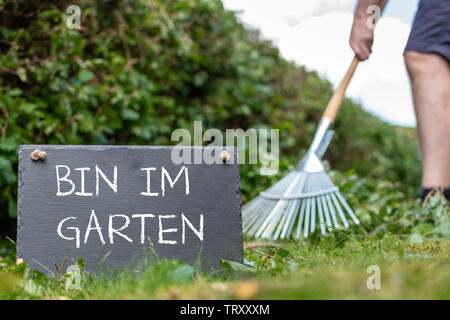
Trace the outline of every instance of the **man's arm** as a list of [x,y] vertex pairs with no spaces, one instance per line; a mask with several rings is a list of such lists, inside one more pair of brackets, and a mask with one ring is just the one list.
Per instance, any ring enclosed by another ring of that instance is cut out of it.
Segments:
[[367,12],[368,6],[375,5],[379,7],[381,12],[388,0],[359,0],[355,11],[353,23],[349,42],[351,47],[355,53],[358,58],[363,61],[369,58],[371,51],[373,40],[374,35],[373,28],[368,28],[367,22],[370,17],[373,13]]

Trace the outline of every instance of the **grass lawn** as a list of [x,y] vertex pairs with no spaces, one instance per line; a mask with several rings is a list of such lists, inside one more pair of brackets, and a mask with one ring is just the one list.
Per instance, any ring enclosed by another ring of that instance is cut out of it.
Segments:
[[[214,277],[197,271],[190,266],[178,261],[163,260],[146,267],[140,267],[111,276],[82,275],[81,290],[73,289],[66,290],[64,277],[49,279],[40,275],[29,281],[29,272],[24,264],[16,266],[12,254],[6,256],[0,262],[0,299],[7,299],[261,299],[450,299],[450,241],[426,241],[422,243],[414,243],[396,236],[386,236],[382,240],[372,241],[368,240],[362,241],[348,239],[340,244],[331,238],[322,240],[317,243],[309,242],[285,243],[276,248],[260,247],[253,242],[245,251],[246,260],[253,268],[240,265],[226,266],[227,273]],[[366,283],[369,276],[367,269],[370,265],[379,265],[381,275],[381,289],[368,290]]]
[[[173,260],[163,260],[150,264],[144,261],[138,266],[113,274],[81,274],[80,289],[65,288],[68,275],[55,275],[50,278],[37,272],[32,279],[26,263],[16,265],[15,248],[12,240],[0,242],[0,299],[450,299],[450,210],[447,202],[438,195],[431,197],[424,208],[414,200],[409,200],[390,183],[371,179],[360,179],[351,173],[344,176],[336,173],[334,177],[345,193],[361,222],[362,227],[353,226],[347,231],[335,231],[322,238],[316,234],[306,240],[271,243],[261,243],[245,241],[245,264],[240,264],[226,261],[222,262],[223,270],[221,274],[212,275],[199,271],[197,267]],[[373,272],[368,273],[367,267],[374,265],[379,267],[381,288],[369,290],[366,283]]]

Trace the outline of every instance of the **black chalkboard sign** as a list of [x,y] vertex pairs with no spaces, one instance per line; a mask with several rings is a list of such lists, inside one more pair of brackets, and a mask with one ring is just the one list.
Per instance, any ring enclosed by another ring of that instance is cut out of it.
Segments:
[[[228,148],[223,158],[223,147],[212,151],[215,160],[220,152],[223,160],[213,162],[195,161],[194,156],[207,152],[211,153],[211,148],[193,147],[81,146],[24,145],[19,148],[18,223],[17,257],[26,260],[32,269],[43,271],[54,270],[54,263],[60,264],[66,254],[70,261],[80,258],[85,259],[86,270],[95,270],[103,258],[105,266],[122,267],[138,260],[151,245],[159,258],[179,259],[192,264],[199,258],[203,265],[216,267],[221,258],[241,262],[243,258],[240,200],[240,181],[237,154],[235,148]],[[183,162],[173,161],[174,148],[186,153]]]

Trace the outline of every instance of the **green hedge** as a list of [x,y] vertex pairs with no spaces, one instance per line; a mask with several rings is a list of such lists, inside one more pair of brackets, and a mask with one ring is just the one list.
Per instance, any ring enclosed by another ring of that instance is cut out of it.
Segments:
[[[0,1],[0,218],[15,218],[17,191],[17,146],[24,143],[67,144],[118,144],[169,145],[171,132],[178,127],[192,130],[193,120],[202,120],[204,128],[251,128],[268,127],[281,129],[281,172],[278,176],[260,177],[256,166],[242,166],[241,175],[244,202],[272,183],[293,166],[308,146],[316,124],[332,92],[332,85],[315,74],[284,60],[274,46],[261,38],[258,32],[246,29],[236,18],[235,13],[224,10],[220,0],[199,0],[55,1],[51,4],[32,1]],[[399,188],[412,194],[419,180],[419,159],[416,140],[411,130],[393,127],[364,112],[359,105],[347,99],[336,123],[337,135],[326,156],[334,168],[342,170],[355,169],[359,175],[386,178],[397,183]],[[66,9],[69,4],[77,4],[82,8],[81,30],[70,30],[65,26]]]

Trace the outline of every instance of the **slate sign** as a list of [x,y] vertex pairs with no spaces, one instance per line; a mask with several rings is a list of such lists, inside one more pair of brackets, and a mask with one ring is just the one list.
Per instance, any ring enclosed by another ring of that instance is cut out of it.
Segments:
[[[203,266],[216,267],[221,258],[241,262],[243,258],[239,167],[235,148],[227,148],[231,157],[229,161],[210,164],[203,163],[177,164],[171,159],[173,147],[22,145],[19,150],[18,223],[17,257],[26,260],[31,268],[46,272],[55,270],[54,263],[61,265],[64,255],[68,256],[66,267],[79,258],[85,259],[86,270],[93,271],[105,256],[103,265],[120,268],[140,259],[146,250],[152,245],[159,258],[179,259],[191,264],[200,257]],[[45,152],[45,158],[40,160],[30,158],[35,148]],[[188,154],[206,151],[201,147],[183,147]]]

